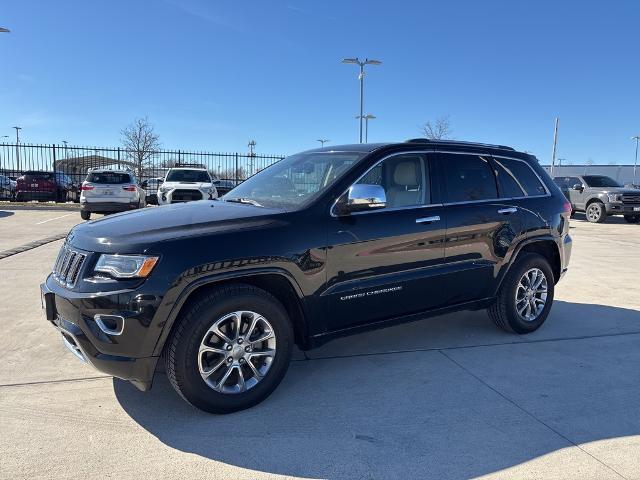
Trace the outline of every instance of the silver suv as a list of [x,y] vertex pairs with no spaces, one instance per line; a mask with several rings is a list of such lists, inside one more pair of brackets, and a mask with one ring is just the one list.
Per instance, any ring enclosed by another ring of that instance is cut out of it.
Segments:
[[203,167],[191,167],[180,166],[171,168],[167,173],[161,186],[159,187],[157,196],[159,205],[163,205],[190,201],[216,198],[218,195],[212,179],[207,169]]
[[81,207],[81,218],[88,221],[92,213],[114,213],[142,208],[146,206],[145,192],[138,183],[134,173],[128,170],[102,168],[90,169],[86,178],[81,187],[80,203]]

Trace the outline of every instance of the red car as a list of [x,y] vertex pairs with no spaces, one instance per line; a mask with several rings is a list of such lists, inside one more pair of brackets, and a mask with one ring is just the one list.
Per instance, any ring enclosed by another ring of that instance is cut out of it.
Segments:
[[67,200],[68,194],[72,186],[72,183],[67,176],[60,172],[28,171],[21,176],[17,178],[16,201],[27,201],[31,200],[46,201],[56,201],[63,202]]

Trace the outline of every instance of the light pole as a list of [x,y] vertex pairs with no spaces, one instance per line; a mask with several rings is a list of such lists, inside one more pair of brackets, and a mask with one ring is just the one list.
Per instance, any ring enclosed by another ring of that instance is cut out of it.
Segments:
[[331,140],[328,139],[319,139],[316,141],[320,142],[322,147],[324,147],[324,144],[329,141]]
[[0,27],[0,32],[4,32],[8,33],[11,31],[8,29]]
[[20,164],[19,145],[20,140],[19,137],[19,131],[23,128],[18,126],[16,126],[12,127],[16,130],[16,161],[18,173],[20,173]]
[[559,119],[557,116],[555,119],[554,135],[553,142],[552,158],[551,165],[551,174],[553,177],[554,171],[556,157],[558,135]]
[[365,120],[365,143],[368,143],[368,122],[370,119],[374,119],[376,118],[375,116],[371,114],[368,114],[361,117],[362,116],[356,116],[356,120],[357,118],[361,118]]
[[250,150],[249,155],[250,159],[249,164],[249,175],[252,175],[253,170],[253,166],[255,154],[254,150],[257,143],[255,140],[250,140],[248,144],[248,146]]
[[365,74],[364,67],[366,65],[379,65],[383,62],[377,60],[369,59],[365,59],[364,61],[360,61],[358,57],[354,58],[346,58],[342,60],[342,63],[351,64],[356,64],[359,66],[360,70],[359,78],[360,82],[360,105],[359,126],[359,143],[363,143],[363,127],[362,122],[364,113],[364,78]]
[[631,138],[631,139],[636,141],[635,158],[633,172],[633,185],[636,185],[636,174],[638,158],[638,143],[640,139],[640,135],[637,135]]

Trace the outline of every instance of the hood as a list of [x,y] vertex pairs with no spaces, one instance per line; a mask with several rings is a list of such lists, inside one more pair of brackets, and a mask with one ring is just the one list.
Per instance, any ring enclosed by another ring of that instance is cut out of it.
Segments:
[[637,195],[640,194],[640,190],[626,187],[589,187],[592,189],[604,192],[605,193],[629,194]]
[[72,229],[67,238],[71,245],[83,250],[107,253],[142,253],[155,243],[188,237],[210,235],[235,230],[265,226],[276,221],[273,216],[284,212],[283,210],[260,207],[250,205],[218,201],[203,200],[149,208],[107,216],[97,220],[81,224]]
[[164,187],[186,189],[204,189],[212,187],[212,183],[208,182],[177,182],[169,181],[164,183],[159,187]]

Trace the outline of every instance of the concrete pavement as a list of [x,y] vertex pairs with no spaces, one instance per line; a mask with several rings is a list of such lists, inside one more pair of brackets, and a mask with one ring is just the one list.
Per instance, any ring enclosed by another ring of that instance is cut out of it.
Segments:
[[295,360],[283,383],[267,401],[252,409],[227,416],[211,416],[191,408],[174,393],[163,374],[158,374],[152,391],[144,394],[124,382],[104,376],[79,362],[61,346],[55,331],[41,317],[38,285],[51,266],[61,241],[0,260],[0,320],[4,333],[0,340],[0,478],[76,478],[90,475],[111,478],[424,478],[556,478],[579,479],[640,478],[640,298],[640,226],[619,222],[592,226],[579,218],[573,221],[574,252],[569,273],[556,289],[556,301],[546,324],[536,333],[524,337],[498,332],[483,312],[458,313],[334,341]]

